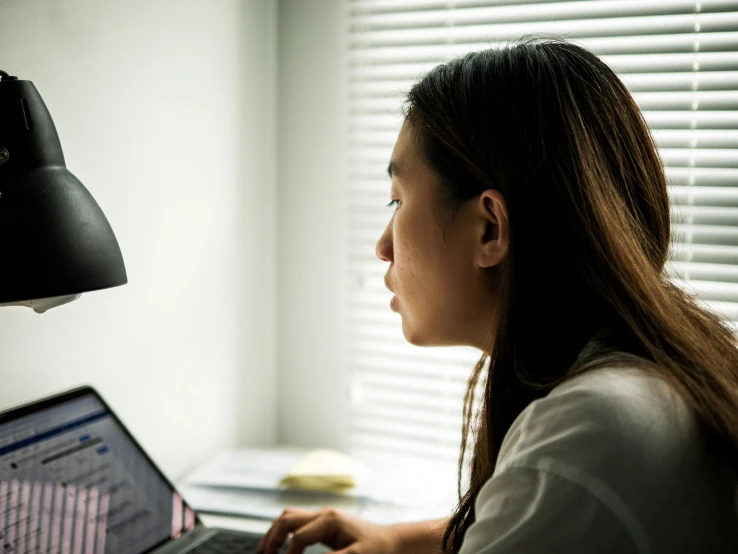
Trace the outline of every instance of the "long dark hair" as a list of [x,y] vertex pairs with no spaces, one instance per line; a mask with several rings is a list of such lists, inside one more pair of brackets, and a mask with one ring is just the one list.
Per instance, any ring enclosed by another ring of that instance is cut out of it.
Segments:
[[[505,265],[500,267],[501,299],[489,348],[471,374],[465,400],[459,473],[459,503],[443,536],[444,552],[458,552],[467,529],[475,519],[474,503],[481,486],[494,472],[501,443],[513,421],[525,407],[568,378],[614,360],[602,358],[575,365],[580,353],[596,332],[607,339],[608,351],[633,355],[669,382],[695,410],[705,439],[738,464],[738,350],[732,328],[671,281],[664,268],[670,253],[670,208],[665,173],[652,136],[634,99],[615,73],[593,53],[566,40],[528,36],[500,48],[474,52],[434,68],[411,88],[403,111],[427,163],[439,175],[439,204],[451,223],[458,207],[488,189],[500,190],[506,198],[510,228],[510,247]],[[483,375],[485,391],[479,407],[468,490],[461,495],[461,477],[472,419],[475,387]]]

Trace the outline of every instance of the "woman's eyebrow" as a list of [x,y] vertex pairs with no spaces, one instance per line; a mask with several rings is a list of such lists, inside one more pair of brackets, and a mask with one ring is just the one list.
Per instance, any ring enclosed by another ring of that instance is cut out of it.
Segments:
[[387,168],[387,173],[391,179],[394,173],[394,175],[398,174],[398,168],[397,164],[394,160],[390,160],[390,161]]

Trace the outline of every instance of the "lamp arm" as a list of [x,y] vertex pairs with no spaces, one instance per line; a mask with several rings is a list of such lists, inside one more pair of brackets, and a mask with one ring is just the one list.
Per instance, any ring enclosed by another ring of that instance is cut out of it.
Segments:
[[5,80],[17,80],[19,79],[15,76],[11,76],[6,72],[2,70],[0,70],[0,81]]

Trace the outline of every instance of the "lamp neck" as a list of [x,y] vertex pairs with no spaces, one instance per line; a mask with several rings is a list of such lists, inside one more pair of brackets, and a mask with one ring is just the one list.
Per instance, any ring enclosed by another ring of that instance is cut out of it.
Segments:
[[54,123],[42,98],[31,81],[3,78],[0,82],[0,119],[3,123],[0,127],[0,147],[4,152],[4,162],[0,168],[0,181],[3,175],[11,172],[48,167],[66,166],[60,142]]

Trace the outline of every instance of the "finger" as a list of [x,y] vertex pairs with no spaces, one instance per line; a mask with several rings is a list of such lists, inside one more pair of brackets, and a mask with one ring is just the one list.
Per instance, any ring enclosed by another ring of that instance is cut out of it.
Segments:
[[307,514],[308,512],[301,510],[292,508],[288,508],[283,511],[281,515],[273,520],[269,529],[262,538],[257,547],[257,552],[260,554],[264,554],[266,551],[266,547],[268,547],[274,534],[275,529],[282,519],[283,518],[289,515],[302,513]]
[[257,551],[260,554],[276,554],[283,544],[289,533],[293,531],[318,516],[317,512],[309,512],[304,510],[292,508],[288,508],[276,519],[262,540]]
[[341,550],[337,551],[332,551],[331,554],[359,554],[359,550],[353,545],[350,545],[350,546]]
[[[280,527],[285,525],[285,519],[291,516],[295,516],[299,514],[306,516],[308,513],[302,510],[292,508],[288,508],[283,511],[281,515],[273,521],[271,526],[260,542],[257,548],[257,554],[267,554],[279,550],[284,542],[284,538],[277,543],[277,537],[274,535],[280,533]],[[291,531],[287,530],[282,532],[287,534]]]
[[304,549],[308,546],[323,541],[336,534],[340,525],[340,516],[334,511],[330,510],[323,513],[318,517],[293,532],[293,534],[285,554],[303,554]]

